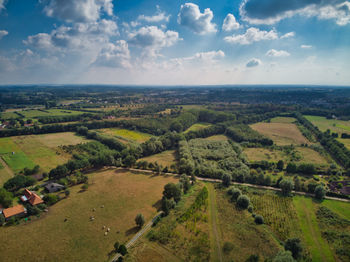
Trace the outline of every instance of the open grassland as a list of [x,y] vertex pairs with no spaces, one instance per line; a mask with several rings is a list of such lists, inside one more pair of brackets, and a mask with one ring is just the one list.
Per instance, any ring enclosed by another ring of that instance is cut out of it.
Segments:
[[350,220],[350,204],[345,202],[330,200],[325,200],[320,204],[328,208],[339,215],[340,216],[346,219]]
[[341,133],[346,133],[350,134],[350,121],[346,121],[333,119],[328,119],[324,117],[318,116],[305,115],[304,117],[309,120],[312,124],[316,126],[323,132],[329,129],[333,132],[335,132],[341,135]]
[[195,124],[194,124],[185,131],[184,133],[187,133],[191,131],[197,131],[208,127],[212,125],[211,124],[203,123],[197,123]]
[[230,139],[226,136],[224,135],[213,135],[215,136],[211,136],[203,139],[210,141],[226,141]]
[[[148,222],[155,214],[161,198],[164,185],[169,182],[176,183],[177,179],[173,176],[160,176],[137,174],[113,170],[107,170],[94,173],[89,175],[91,184],[87,191],[80,193],[80,186],[72,187],[70,196],[51,207],[48,214],[43,215],[43,217],[26,225],[15,226],[0,228],[0,236],[3,241],[0,247],[0,261],[103,261],[107,261],[109,252],[113,250],[113,244],[117,241],[123,243],[130,239],[138,230],[134,220],[136,214],[142,213]],[[104,234],[103,225],[112,229],[106,237]],[[95,216],[95,221],[90,221],[90,216]],[[93,213],[93,208],[97,209]]]
[[310,143],[302,134],[296,125],[291,123],[265,123],[261,122],[249,126],[263,135],[265,135],[273,140],[275,144],[280,145],[288,145],[292,144],[296,145],[301,144],[306,144]]
[[107,128],[109,129],[100,129],[99,131],[104,133],[110,135],[114,136],[123,140],[126,142],[134,141],[135,142],[142,143],[148,140],[153,136],[151,135],[146,133],[142,133],[142,132],[125,129],[111,128]]
[[14,175],[13,171],[11,170],[1,157],[0,158],[0,187],[9,179]]
[[41,166],[44,171],[48,171],[60,164],[62,164],[69,160],[71,156],[59,148],[59,146],[66,145],[73,145],[87,141],[83,138],[78,136],[71,132],[65,132],[63,133],[58,133],[38,135],[16,136],[8,138],[0,138],[0,155],[10,168],[16,173],[26,167],[33,168],[36,164]]
[[335,261],[334,256],[326,240],[322,239],[321,231],[317,220],[316,213],[316,204],[314,203],[312,198],[298,196],[293,197],[293,202],[298,215],[299,224],[302,232],[303,239],[307,246],[312,258],[312,261],[323,261],[327,262],[331,261]]
[[150,163],[151,161],[152,163],[156,162],[164,167],[166,166],[169,167],[173,164],[176,164],[176,159],[177,159],[175,150],[168,150],[161,153],[152,155],[147,157],[142,158],[138,161],[146,161]]
[[292,117],[277,117],[273,118],[269,121],[272,123],[292,123],[296,121],[296,119]]
[[220,238],[223,245],[226,242],[231,243],[233,249],[229,252],[223,252],[223,261],[245,261],[250,255],[255,254],[259,255],[261,261],[267,258],[273,257],[281,248],[271,232],[269,230],[268,226],[264,225],[256,225],[251,215],[247,210],[243,211],[236,208],[234,203],[230,202],[228,197],[225,191],[221,189],[216,190],[216,195],[219,226],[221,234]]
[[306,147],[295,147],[295,154],[292,156],[281,150],[274,149],[270,148],[245,148],[244,151],[249,161],[259,161],[263,160],[273,162],[277,162],[282,159],[285,162],[301,162],[317,164],[322,165],[327,164],[327,160],[321,155],[313,149]]
[[349,149],[350,151],[350,139],[347,139],[337,138],[337,140],[345,145],[345,147]]

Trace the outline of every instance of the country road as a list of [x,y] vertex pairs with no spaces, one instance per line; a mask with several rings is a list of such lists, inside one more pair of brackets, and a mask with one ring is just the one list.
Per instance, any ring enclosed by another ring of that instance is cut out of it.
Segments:
[[[156,216],[154,216],[152,220],[148,222],[145,226],[128,241],[126,245],[125,245],[128,250],[144,233],[146,233],[152,226],[152,225],[157,217],[159,217],[163,212],[164,211],[159,211]],[[112,262],[117,261],[118,258],[122,256],[120,253],[117,253],[111,260]]]

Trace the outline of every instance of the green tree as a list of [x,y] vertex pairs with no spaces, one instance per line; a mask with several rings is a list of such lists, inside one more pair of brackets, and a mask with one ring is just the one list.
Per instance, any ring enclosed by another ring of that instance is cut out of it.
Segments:
[[182,176],[181,174],[180,181],[182,184],[184,194],[186,194],[190,188],[191,186],[190,180],[188,176],[184,174]]
[[180,199],[181,201],[181,188],[173,183],[169,183],[164,186],[163,196],[167,198],[167,199],[171,199],[172,197],[177,203]]
[[45,195],[43,199],[47,205],[51,205],[55,204],[58,200],[58,196],[54,194],[48,194],[46,195]]
[[290,238],[292,239],[287,239],[287,240],[284,246],[286,251],[290,251],[291,252],[294,259],[297,259],[301,257],[301,254],[303,250],[300,239],[298,238]]
[[297,171],[297,167],[295,163],[290,163],[288,164],[286,169],[287,173],[296,173]]
[[249,256],[247,260],[244,262],[259,262],[259,255],[252,254],[254,255]]
[[231,184],[232,178],[233,177],[229,174],[224,174],[222,177],[222,184],[226,187],[227,187]]
[[249,197],[245,195],[240,195],[242,196],[239,196],[237,200],[237,204],[240,208],[245,209],[247,209],[250,203],[250,201]]
[[318,185],[315,189],[315,197],[320,200],[324,199],[325,195],[326,195],[326,191],[322,185]]
[[256,215],[254,219],[255,223],[258,224],[264,224],[264,220],[262,216],[260,215]]
[[272,261],[275,262],[295,262],[294,258],[293,257],[291,252],[289,251],[279,251],[275,257]]
[[68,189],[66,190],[65,191],[65,195],[67,198],[70,194],[70,190]]
[[2,206],[2,207],[6,208],[10,206],[12,204],[12,200],[13,196],[11,192],[9,192],[5,189],[4,188],[0,188],[0,203]]
[[279,160],[277,164],[277,169],[282,170],[283,170],[284,166],[284,164],[283,160]]
[[235,187],[232,191],[232,195],[231,199],[232,201],[236,201],[237,200],[239,196],[241,196],[242,193],[240,189],[236,188]]
[[130,155],[129,155],[127,156],[126,156],[123,162],[126,167],[132,167],[136,162],[136,160],[134,156]]
[[123,244],[121,244],[118,249],[118,253],[119,253],[123,256],[125,256],[127,253],[127,249],[125,245]]
[[135,222],[137,225],[138,226],[141,228],[144,224],[145,222],[144,216],[141,214],[137,214],[137,216],[135,218]]
[[279,184],[280,189],[281,187],[282,193],[282,194],[286,196],[290,195],[290,194],[292,191],[294,187],[294,183],[291,179],[287,178],[284,178]]
[[114,245],[114,248],[117,253],[120,246],[120,244],[117,240]]

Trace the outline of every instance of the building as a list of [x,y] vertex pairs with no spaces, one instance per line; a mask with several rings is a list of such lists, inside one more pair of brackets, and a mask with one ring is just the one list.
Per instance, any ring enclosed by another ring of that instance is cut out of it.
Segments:
[[45,202],[36,194],[37,193],[32,192],[27,189],[24,190],[24,195],[20,197],[23,202],[27,202],[34,206]]
[[5,220],[7,220],[12,217],[20,217],[26,215],[27,211],[24,207],[23,205],[16,205],[16,206],[5,209],[2,212],[5,218]]
[[45,185],[46,190],[50,193],[56,192],[61,190],[65,189],[65,186],[62,185],[57,183],[49,183]]

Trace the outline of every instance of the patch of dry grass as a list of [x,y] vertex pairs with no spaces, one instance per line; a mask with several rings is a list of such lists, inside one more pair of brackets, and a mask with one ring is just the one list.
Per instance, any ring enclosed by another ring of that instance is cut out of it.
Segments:
[[140,159],[139,161],[156,162],[164,167],[166,166],[170,167],[171,165],[176,163],[176,159],[177,159],[175,150],[168,150],[157,154],[146,157]]

